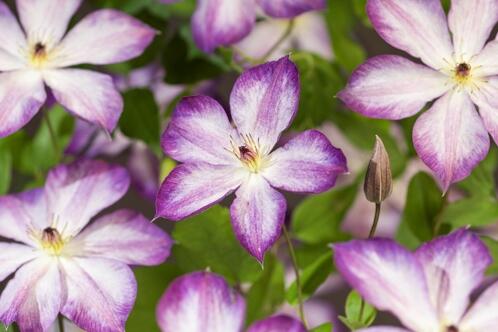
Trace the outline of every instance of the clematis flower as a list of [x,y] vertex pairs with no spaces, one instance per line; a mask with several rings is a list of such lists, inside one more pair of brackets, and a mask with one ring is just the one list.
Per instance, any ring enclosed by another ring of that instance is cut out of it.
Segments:
[[20,129],[38,112],[47,99],[45,84],[58,102],[74,115],[100,126],[108,131],[112,131],[115,127],[123,108],[123,101],[110,76],[85,69],[65,68],[83,63],[99,65],[121,62],[138,56],[150,43],[156,34],[150,27],[123,13],[109,9],[100,10],[86,16],[70,31],[66,34],[66,30],[70,19],[80,5],[81,0],[16,0],[22,30],[6,3],[0,0],[0,29],[2,33],[0,40],[0,95],[0,137],[6,136]]
[[[160,300],[156,310],[156,318],[162,332],[241,332],[244,325],[245,311],[245,301],[243,297],[230,287],[222,277],[210,272],[196,272],[179,277],[172,282]],[[279,315],[253,324],[247,331],[252,332],[304,332],[305,330],[301,323],[293,318],[283,315]]]
[[324,9],[326,5],[326,0],[218,0],[199,0],[195,11],[192,18],[192,28],[194,40],[199,48],[206,52],[212,52],[216,47],[231,45],[241,40],[249,34],[253,28],[256,21],[257,4],[268,16],[279,18],[292,18],[308,11]]
[[413,129],[413,143],[419,156],[435,174],[445,190],[453,183],[461,180],[470,174],[473,168],[487,155],[490,144],[488,132],[498,142],[498,97],[498,39],[485,44],[498,19],[498,0],[453,0],[447,21],[439,0],[408,0],[404,1],[390,0],[367,0],[367,13],[375,29],[386,42],[421,60],[424,64],[419,64],[400,56],[386,55],[371,58],[354,72],[346,88],[338,95],[348,107],[357,112],[370,117],[396,120],[412,116],[418,112],[429,102],[435,100],[431,107],[417,119]]
[[381,239],[351,241],[347,243],[334,245],[334,254],[336,266],[344,278],[370,303],[379,309],[389,311],[397,316],[406,329],[385,327],[376,327],[362,330],[362,332],[412,331],[417,332],[457,332],[494,331],[498,325],[498,281],[493,284],[483,292],[473,304],[469,306],[471,293],[480,286],[486,269],[492,261],[489,251],[476,235],[465,229],[460,229],[446,236],[439,237],[423,245],[412,253],[391,240]]
[[346,171],[346,160],[341,150],[334,148],[323,134],[315,130],[309,130],[292,139],[282,147],[274,150],[280,135],[290,124],[297,111],[299,95],[299,81],[297,67],[286,56],[278,61],[264,64],[248,70],[238,78],[231,93],[230,100],[231,115],[235,128],[231,124],[223,108],[212,97],[198,96],[184,98],[177,106],[170,122],[161,139],[162,149],[174,159],[183,163],[175,168],[161,185],[156,202],[156,216],[176,221],[203,211],[236,190],[236,197],[230,208],[232,223],[236,236],[246,250],[261,262],[265,253],[279,237],[286,213],[286,199],[275,188],[293,192],[318,193],[330,189],[335,183],[337,176]]
[[0,321],[6,325],[16,322],[22,331],[47,331],[60,313],[86,331],[124,331],[124,326],[136,296],[136,282],[132,271],[128,265],[154,265],[162,263],[169,255],[171,244],[169,236],[138,213],[127,210],[120,210],[100,217],[87,227],[90,219],[122,197],[126,192],[130,181],[125,169],[97,161],[86,161],[55,168],[49,174],[44,188],[32,190],[19,194],[0,197],[0,236],[16,241],[11,243],[0,242],[0,281],[14,274],[0,296]]

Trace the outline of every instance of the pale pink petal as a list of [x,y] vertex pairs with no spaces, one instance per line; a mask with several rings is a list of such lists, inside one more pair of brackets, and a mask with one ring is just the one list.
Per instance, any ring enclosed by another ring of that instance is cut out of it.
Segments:
[[279,139],[281,132],[289,126],[297,111],[300,91],[299,76],[296,66],[287,56],[277,61],[269,62],[246,71],[236,81],[230,96],[231,115],[236,126],[241,134],[251,134],[254,140],[260,143],[263,151],[269,152]]
[[317,12],[311,12],[299,16],[295,22],[296,25],[291,37],[292,42],[296,44],[296,49],[306,51],[317,54],[326,59],[332,59],[333,55],[331,42],[326,21],[323,15]]
[[431,296],[434,305],[438,307],[439,316],[450,324],[457,324],[467,309],[471,294],[482,282],[486,268],[491,264],[491,258],[488,250],[484,244],[476,235],[465,229],[461,229],[449,235],[440,237],[423,245],[414,253],[422,265],[429,281]]
[[439,325],[435,310],[430,301],[428,289],[423,268],[412,253],[391,240],[379,239],[372,240],[354,240],[347,243],[334,245],[334,255],[336,267],[349,284],[363,296],[367,302],[373,305],[380,310],[387,310],[391,312],[408,328],[414,331],[439,331]]
[[83,63],[87,63],[99,65],[116,63],[125,61],[139,56],[152,41],[156,34],[152,28],[138,20],[126,14],[116,10],[108,9],[103,9],[92,13],[84,18],[70,31],[57,48],[54,62],[57,66],[62,67],[70,66]]
[[455,53],[459,61],[463,60],[467,61],[480,52],[490,36],[492,30],[498,20],[498,0],[451,0],[451,7],[448,18],[449,27],[452,33]]
[[245,305],[243,297],[233,290],[221,276],[208,272],[196,272],[179,277],[173,281],[162,297],[157,307],[156,314],[157,321],[163,332],[241,332],[244,323]]
[[0,73],[0,137],[4,137],[13,133],[20,129],[32,119],[46,100],[46,95],[42,79],[38,73],[30,71],[14,71],[10,72]]
[[496,310],[498,306],[498,282],[495,282],[481,294],[477,300],[463,318],[458,327],[463,331],[494,331],[498,325],[498,310]]
[[478,77],[483,78],[483,82],[487,80],[489,76],[498,75],[498,57],[495,55],[498,54],[498,39],[493,39],[495,40],[489,42],[480,53],[474,56],[470,63],[472,70],[472,75]]
[[332,146],[327,137],[318,131],[314,130],[309,130],[304,132],[292,139],[282,147],[271,153],[269,161],[269,166],[263,170],[262,174],[272,186],[277,188],[295,192],[316,193],[322,192],[327,190],[334,186],[336,180],[339,175],[347,172],[346,158],[341,150]]
[[162,263],[169,255],[172,244],[172,241],[168,234],[152,223],[139,213],[129,210],[120,210],[110,214],[102,216],[86,228],[79,234],[64,248],[65,252],[69,252],[88,257],[97,257],[106,258],[119,261],[129,265],[156,265]]
[[[288,24],[288,20],[267,18],[267,19],[257,22],[256,24],[249,34],[233,47],[244,54],[254,58],[261,58],[277,43],[279,39],[284,33]],[[269,60],[277,60],[288,53],[291,48],[291,36],[281,43],[279,47],[269,56]],[[292,30],[295,31],[296,27]]]
[[420,116],[413,127],[413,141],[415,149],[422,160],[435,174],[441,183],[445,192],[452,183],[462,180],[470,174],[472,170],[488,153],[490,142],[486,129],[473,104],[465,91],[454,90],[449,92],[434,103],[431,109]]
[[0,2],[0,31],[3,31],[0,34],[0,71],[6,71],[18,69],[24,67],[26,63],[24,53],[28,48],[25,36],[15,17],[5,3]]
[[35,249],[31,247],[25,245],[14,243],[8,243],[2,242],[0,245],[0,282],[5,279],[13,273],[21,266],[26,263],[39,256],[39,252]]
[[354,332],[409,332],[411,331],[402,328],[386,326],[375,326],[377,327],[373,327],[357,330]]
[[367,13],[375,29],[381,36],[385,40],[394,47],[404,50],[413,56],[419,58],[426,64],[435,69],[440,69],[447,66],[447,61],[452,60],[453,50],[448,29],[446,17],[441,4],[440,0],[368,0],[367,5]]
[[205,163],[197,163],[193,164],[182,164],[178,166],[169,174],[160,187],[156,201],[156,217],[162,217],[174,221],[178,221],[187,217],[203,211],[220,201],[225,197],[236,189],[243,181],[248,173],[241,168],[237,168],[233,166],[213,165]]
[[47,177],[45,188],[49,210],[52,214],[52,227],[56,228],[65,236],[75,236],[89,222],[91,218],[120,199],[127,192],[130,181],[128,174],[124,168],[97,161],[86,160],[77,162],[67,166],[62,165],[50,171]]
[[27,35],[30,46],[40,43],[50,49],[56,45],[62,38],[66,32],[69,21],[80,5],[81,0],[16,0],[17,7],[21,23]]
[[16,198],[20,200],[25,212],[29,218],[29,224],[33,226],[36,230],[42,230],[50,225],[49,214],[46,199],[43,188],[38,188],[36,189],[32,189],[15,195]]
[[61,258],[61,262],[65,275],[65,280],[67,288],[67,297],[60,312],[81,328],[88,331],[106,331],[125,332],[125,323],[131,310],[136,297],[137,287],[136,281],[132,271],[127,265],[113,260],[94,258],[75,258],[69,259]]
[[319,10],[325,9],[326,5],[326,0],[258,0],[265,13],[271,16],[275,17],[288,18],[292,18],[301,14],[308,11]]
[[470,95],[472,100],[479,108],[479,113],[486,128],[496,143],[498,144],[498,77],[488,77],[485,83],[479,84],[479,89],[475,89]]
[[286,212],[286,201],[283,195],[271,187],[263,177],[258,175],[253,175],[243,183],[236,193],[236,197],[231,206],[230,211],[233,229],[239,241],[246,250],[260,262],[263,262],[265,253],[275,242],[279,238],[284,221]]
[[451,88],[448,78],[444,75],[423,65],[417,64],[402,57],[391,55],[373,57],[360,66],[352,75],[345,89],[337,95],[348,107],[354,111],[369,117],[397,120],[411,116],[420,111],[426,103],[442,95]]
[[199,0],[195,11],[192,18],[192,31],[194,40],[199,48],[206,52],[211,52],[219,46],[228,46],[237,42],[246,36],[252,28],[256,19],[254,0]]
[[28,263],[19,269],[12,280],[10,280],[0,297],[0,320],[4,325],[9,325],[15,321],[19,326],[21,331],[44,331],[48,329],[57,317],[61,307],[62,302],[65,296],[65,290],[61,278],[61,271],[57,259],[50,257],[40,257]]
[[289,316],[283,315],[279,315],[271,317],[258,321],[254,323],[248,328],[247,332],[306,332],[306,330],[302,323],[298,320]]
[[85,120],[98,125],[110,132],[114,129],[123,110],[123,101],[121,96],[115,87],[112,78],[107,75],[92,71],[79,69],[63,69],[59,70],[48,70],[44,71],[44,79],[46,83],[51,89],[53,94],[57,101],[69,111],[79,117]]

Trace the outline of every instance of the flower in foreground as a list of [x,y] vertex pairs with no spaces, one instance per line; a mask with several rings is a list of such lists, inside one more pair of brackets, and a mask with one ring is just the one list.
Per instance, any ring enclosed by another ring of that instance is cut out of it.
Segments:
[[5,3],[0,1],[0,73],[0,138],[21,129],[38,112],[47,99],[45,84],[58,102],[74,115],[100,126],[108,131],[112,131],[115,127],[123,108],[123,101],[110,76],[89,70],[65,67],[83,64],[102,65],[120,62],[139,56],[154,38],[155,31],[134,18],[115,10],[107,9],[99,10],[86,16],[66,34],[68,23],[80,4],[82,0],[17,0],[17,8],[22,29]]
[[473,304],[469,306],[471,293],[480,286],[486,269],[491,263],[490,253],[484,244],[476,235],[465,229],[460,229],[448,235],[437,238],[423,245],[412,253],[391,240],[384,239],[362,240],[355,240],[347,243],[334,245],[335,262],[339,271],[352,287],[358,290],[365,300],[379,309],[392,312],[408,330],[398,328],[378,327],[362,330],[362,332],[412,331],[419,332],[461,332],[494,331],[498,325],[498,282],[494,283],[483,292]]
[[182,163],[173,170],[161,185],[156,202],[156,216],[176,221],[203,211],[236,190],[236,197],[230,208],[232,224],[238,239],[250,254],[262,262],[265,253],[279,237],[286,213],[286,201],[283,195],[273,188],[302,193],[319,193],[331,188],[339,174],[346,172],[346,160],[341,150],[334,148],[322,133],[315,130],[308,130],[295,137],[282,147],[273,150],[281,134],[290,124],[297,111],[299,96],[299,81],[297,67],[286,56],[278,61],[267,63],[251,69],[242,74],[235,83],[230,98],[231,115],[235,128],[230,122],[223,108],[211,97],[197,96],[184,98],[177,106],[161,141],[163,150],[173,158]]
[[[244,325],[245,313],[245,301],[243,297],[229,286],[222,276],[209,272],[196,272],[179,277],[172,282],[162,297],[156,310],[156,317],[162,332],[241,332]],[[300,322],[288,316],[280,315],[254,323],[247,332],[305,332],[304,328]]]
[[125,169],[97,161],[86,161],[66,166],[60,166],[50,171],[44,188],[31,190],[20,194],[0,197],[0,235],[16,242],[0,244],[0,279],[4,280],[15,273],[0,296],[0,321],[6,325],[16,322],[22,331],[45,331],[49,328],[60,313],[86,331],[124,331],[124,325],[136,298],[136,282],[132,271],[128,265],[156,265],[164,261],[170,253],[171,241],[168,235],[139,214],[128,210],[121,210],[102,216],[87,226],[91,218],[118,200],[126,193],[130,181]]
[[421,60],[425,65],[415,63],[401,56],[387,55],[371,58],[354,72],[346,88],[338,95],[348,107],[357,112],[370,117],[396,120],[412,116],[421,110],[428,102],[435,100],[428,110],[418,118],[413,129],[413,143],[418,154],[436,175],[445,190],[453,183],[461,180],[470,174],[472,170],[487,154],[490,144],[488,132],[498,143],[498,39],[485,44],[498,19],[498,0],[453,0],[447,21],[439,0],[367,0],[367,13],[376,31],[390,44]]

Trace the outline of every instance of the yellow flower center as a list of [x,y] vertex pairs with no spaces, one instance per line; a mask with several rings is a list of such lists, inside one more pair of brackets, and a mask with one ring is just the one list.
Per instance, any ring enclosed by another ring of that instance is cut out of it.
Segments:
[[453,76],[455,81],[460,84],[466,84],[472,81],[472,69],[470,64],[464,62],[457,64],[457,65],[453,70]]
[[258,142],[255,141],[251,135],[246,135],[242,137],[244,141],[242,145],[237,146],[231,141],[232,147],[232,151],[235,156],[241,161],[244,166],[254,173],[258,173],[264,165],[264,156],[259,146]]
[[60,255],[64,246],[66,242],[64,240],[61,236],[57,229],[50,227],[48,227],[43,230],[41,240],[41,245],[44,250],[48,253],[56,256]]
[[37,42],[32,48],[30,52],[30,63],[32,67],[36,68],[40,68],[44,66],[48,59],[48,54],[46,45],[40,42]]

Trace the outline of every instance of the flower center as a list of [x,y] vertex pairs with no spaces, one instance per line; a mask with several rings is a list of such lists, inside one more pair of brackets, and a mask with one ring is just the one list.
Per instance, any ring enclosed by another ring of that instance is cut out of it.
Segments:
[[471,77],[472,77],[471,72],[471,66],[467,63],[463,62],[458,64],[457,65],[453,71],[454,73],[454,77],[457,82],[461,84],[468,82]]
[[53,255],[60,255],[65,243],[57,229],[50,227],[48,227],[43,230],[42,234],[41,243],[43,249],[49,253]]
[[38,68],[42,67],[45,62],[47,61],[48,55],[46,45],[40,42],[38,42],[33,46],[30,57],[30,62],[33,67]]
[[446,332],[459,332],[459,330],[456,326],[452,325],[448,327],[447,326]]
[[250,171],[254,173],[258,173],[262,168],[264,159],[262,154],[258,143],[253,139],[251,135],[242,136],[244,141],[242,145],[237,146],[231,141],[232,147],[232,151],[237,158],[241,161],[243,165],[247,167]]

